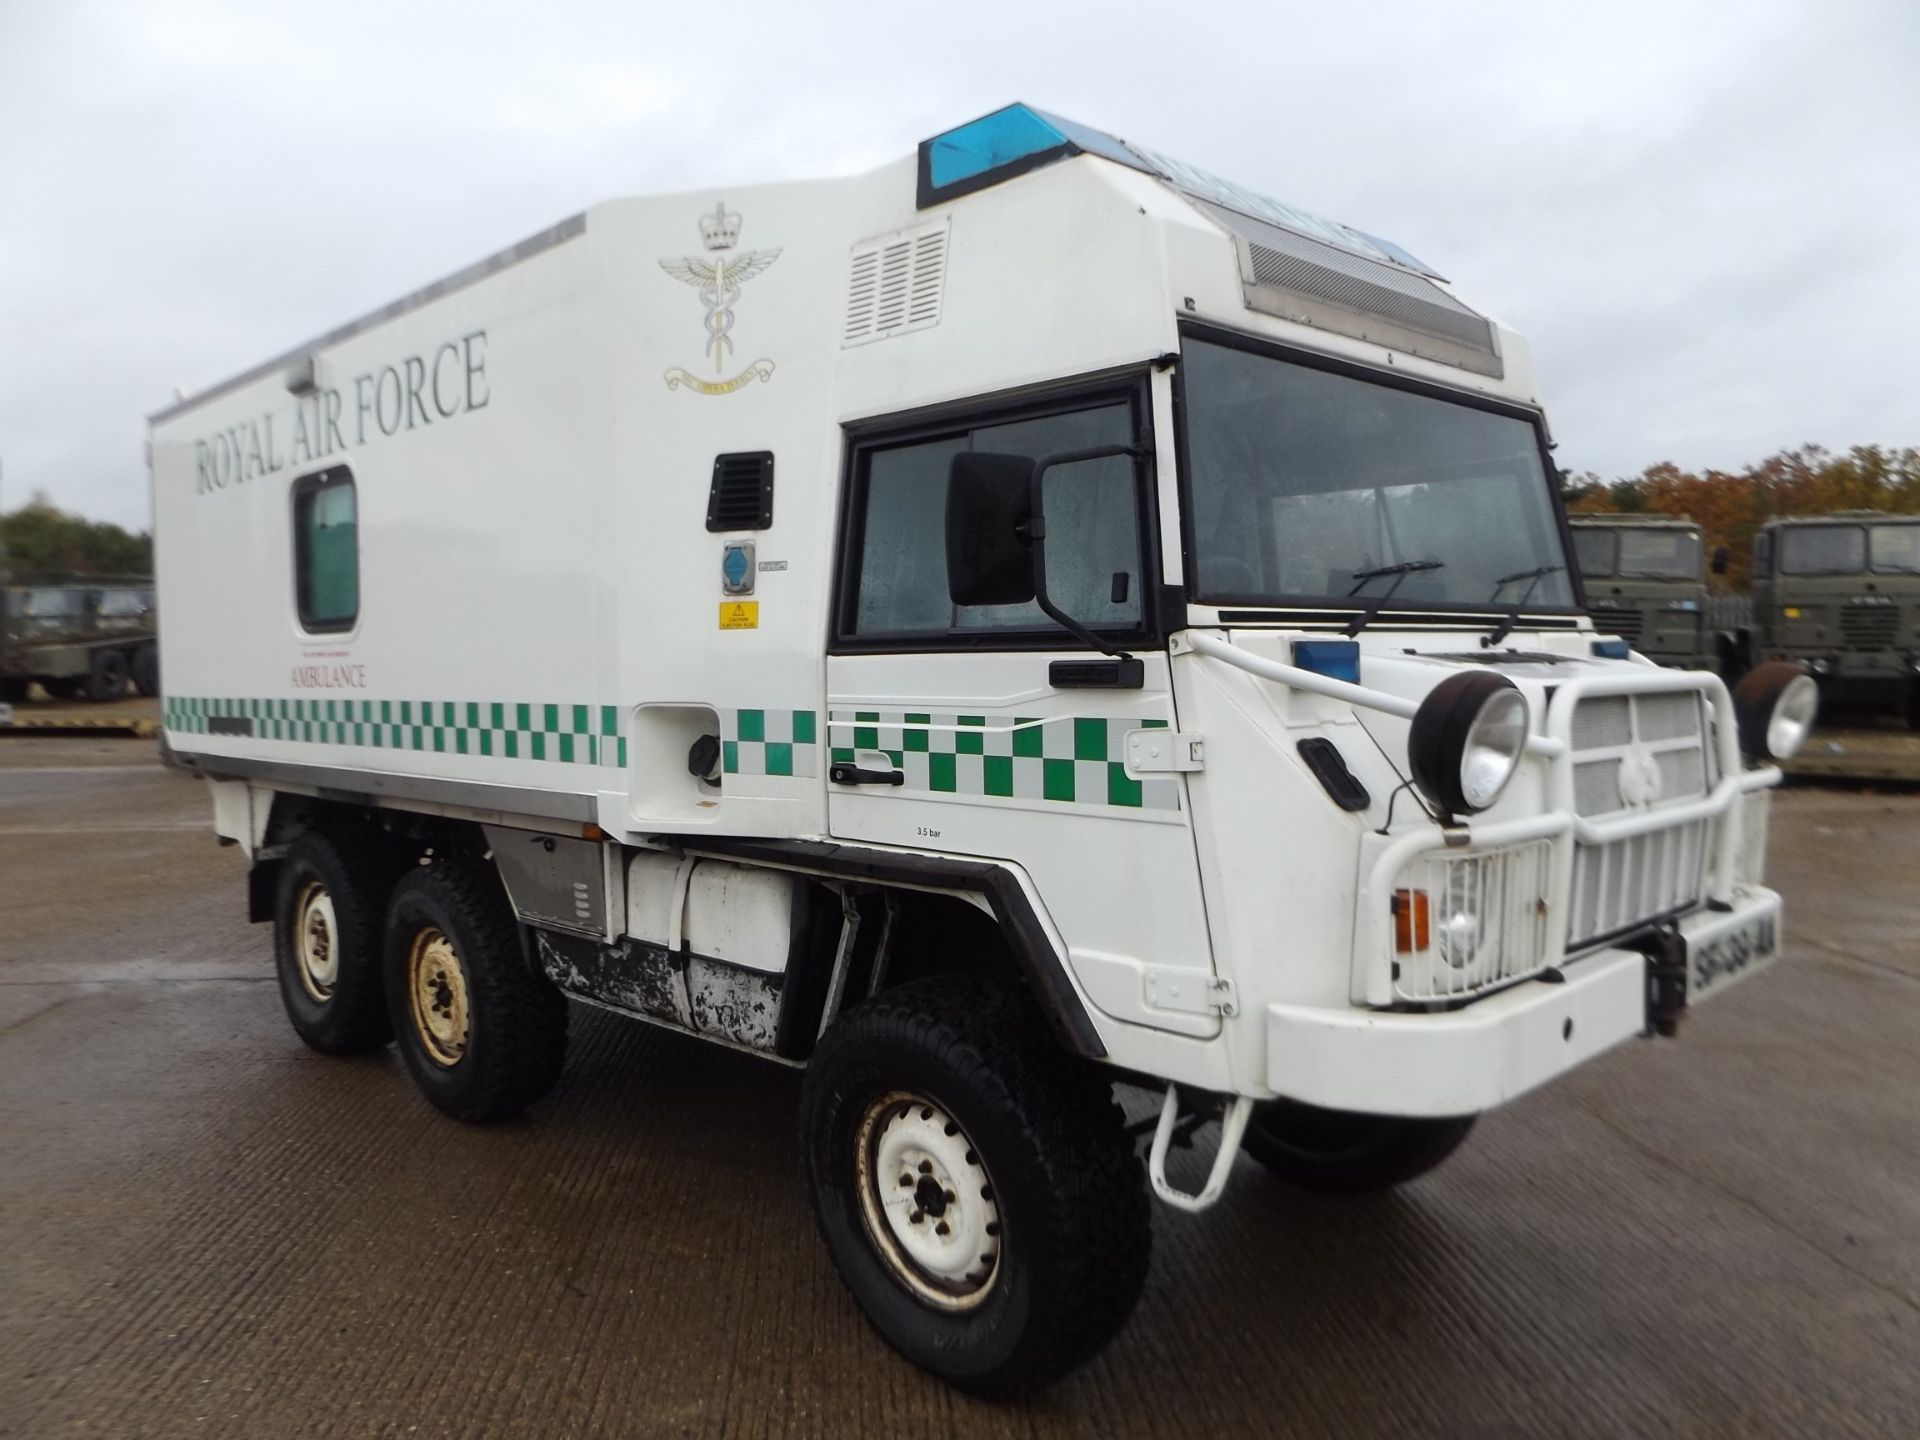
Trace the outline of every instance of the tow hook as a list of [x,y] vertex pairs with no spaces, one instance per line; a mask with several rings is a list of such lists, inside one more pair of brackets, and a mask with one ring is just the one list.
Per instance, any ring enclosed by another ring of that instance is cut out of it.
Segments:
[[1674,1036],[1687,1003],[1687,944],[1677,926],[1669,924],[1650,931],[1633,946],[1647,957],[1647,1030],[1667,1039]]

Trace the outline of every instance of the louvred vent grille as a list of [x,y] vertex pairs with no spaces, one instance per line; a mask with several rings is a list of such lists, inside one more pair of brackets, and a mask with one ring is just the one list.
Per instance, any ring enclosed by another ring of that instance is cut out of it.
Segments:
[[949,232],[945,220],[936,224],[890,235],[855,247],[852,253],[847,309],[843,331],[843,347],[851,347],[938,325],[941,313]]
[[714,463],[706,523],[709,532],[765,529],[770,527],[773,514],[773,456],[771,452],[720,454]]

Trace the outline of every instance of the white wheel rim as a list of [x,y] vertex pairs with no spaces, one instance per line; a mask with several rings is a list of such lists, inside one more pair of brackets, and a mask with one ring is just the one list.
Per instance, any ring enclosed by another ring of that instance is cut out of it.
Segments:
[[1001,1270],[1001,1221],[991,1181],[968,1137],[943,1109],[924,1097],[894,1091],[867,1107],[856,1138],[855,1161],[864,1217],[874,1246],[897,1279],[919,1298],[940,1310],[966,1310],[983,1303]]
[[303,987],[313,999],[323,1002],[329,999],[337,982],[340,962],[336,914],[331,896],[320,882],[312,881],[303,888],[297,907],[295,942],[298,954],[299,972]]

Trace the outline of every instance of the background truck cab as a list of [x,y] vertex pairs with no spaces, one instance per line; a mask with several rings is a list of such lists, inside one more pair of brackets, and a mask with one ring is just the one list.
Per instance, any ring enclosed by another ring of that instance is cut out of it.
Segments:
[[1693,668],[1714,664],[1714,647],[1705,627],[1706,571],[1700,527],[1691,520],[1649,515],[1575,516],[1570,517],[1577,563],[1584,579],[1588,605],[1599,629],[1616,634],[1641,653],[1661,664]]
[[1772,520],[1756,535],[1753,558],[1751,651],[1756,659],[1802,661],[1833,700],[1903,710],[1910,726],[1920,730],[1920,518],[1866,510]]

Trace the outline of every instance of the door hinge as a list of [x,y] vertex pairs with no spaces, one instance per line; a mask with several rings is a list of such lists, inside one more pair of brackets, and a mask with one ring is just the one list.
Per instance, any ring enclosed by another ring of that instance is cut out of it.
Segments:
[[1236,991],[1233,980],[1216,976],[1208,970],[1186,967],[1150,966],[1145,969],[1146,1000],[1149,1007],[1172,1012],[1201,1014],[1218,1013],[1227,1018],[1233,1018],[1238,1012]]
[[1204,769],[1203,739],[1199,736],[1160,729],[1132,731],[1126,737],[1127,769],[1137,773],[1193,772]]

